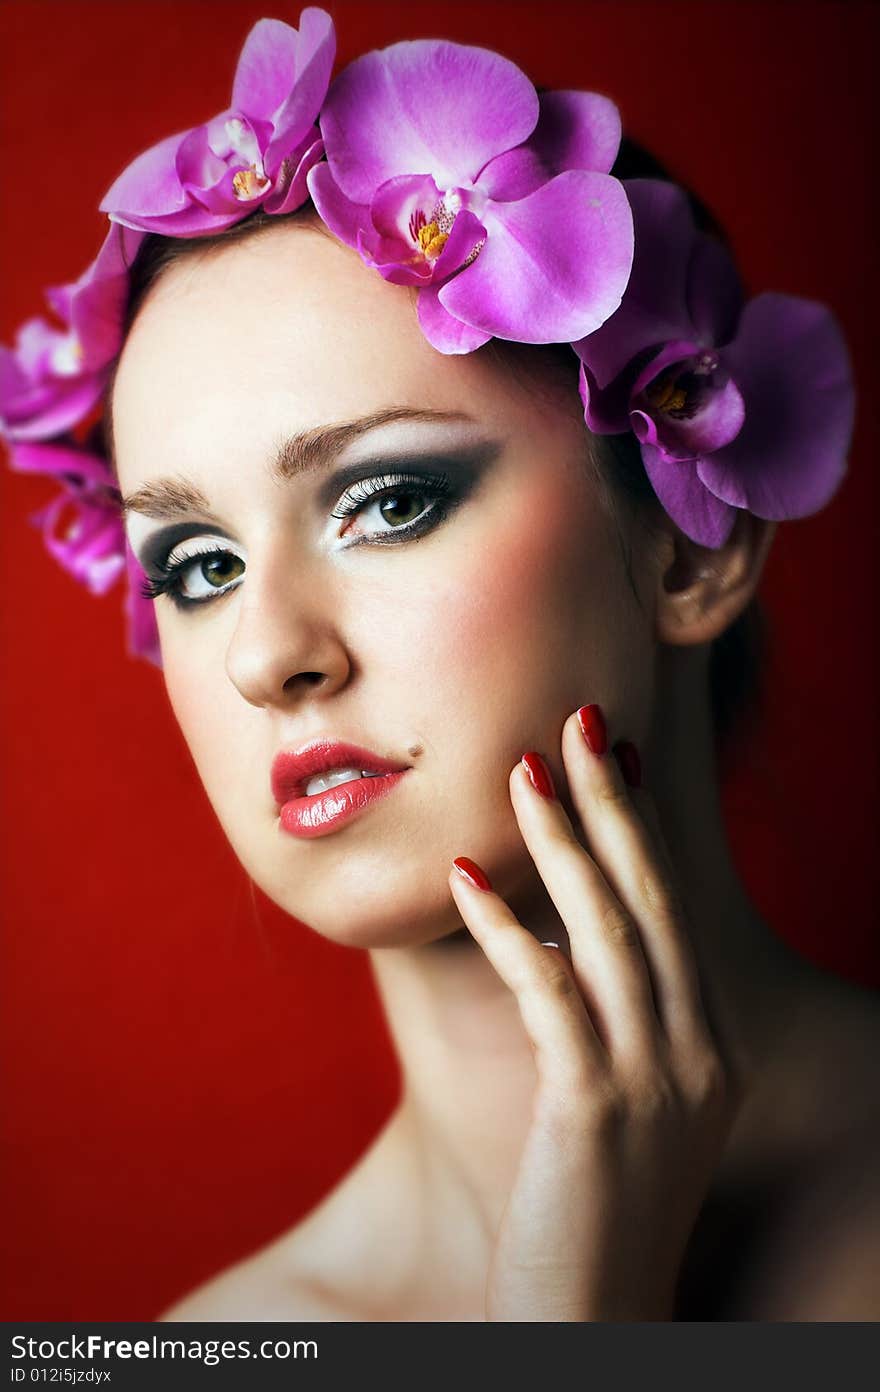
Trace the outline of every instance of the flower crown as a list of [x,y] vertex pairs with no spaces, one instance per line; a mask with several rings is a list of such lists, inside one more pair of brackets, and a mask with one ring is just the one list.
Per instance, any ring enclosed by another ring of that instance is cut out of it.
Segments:
[[13,469],[53,476],[63,490],[34,517],[50,553],[94,594],[103,594],[126,572],[129,652],[161,664],[153,606],[142,594],[143,574],[125,538],[116,483],[93,419],[122,346],[131,268],[147,233],[186,238],[219,234],[259,209],[269,215],[289,213],[311,199],[325,225],[386,280],[416,287],[420,330],[439,353],[469,353],[494,337],[533,344],[568,343],[578,358],[585,422],[595,434],[634,432],[655,496],[682,532],[708,548],[725,544],[739,508],[778,521],[809,515],[827,504],[844,475],[855,403],[846,345],[831,313],[819,304],[788,295],[763,294],[746,301],[727,250],[695,226],[686,193],[667,181],[612,177],[621,138],[620,114],[608,98],[583,91],[539,92],[514,63],[487,49],[440,40],[400,42],[355,59],[331,81],[336,39],[329,14],[310,6],[300,15],[299,30],[267,18],[253,26],[240,55],[228,108],[204,124],[161,141],[126,167],[100,204],[110,223],[104,245],[77,282],[45,292],[60,325],[32,318],[19,330],[14,351],[0,346],[0,427]]

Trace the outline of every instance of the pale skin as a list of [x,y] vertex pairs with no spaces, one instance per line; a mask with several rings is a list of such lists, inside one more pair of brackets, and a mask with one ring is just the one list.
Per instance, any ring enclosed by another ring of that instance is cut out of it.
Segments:
[[[303,1224],[167,1311],[166,1319],[669,1320],[686,1250],[701,1205],[723,1184],[782,1164],[796,1177],[818,1140],[831,1143],[806,1230],[795,1201],[749,1275],[749,1310],[720,1318],[874,1318],[876,1187],[854,1218],[839,1205],[835,1166],[875,1173],[879,1116],[868,1073],[879,1029],[873,997],[811,969],[762,923],[733,864],[719,808],[705,680],[708,648],[754,594],[776,528],[744,514],[725,548],[708,553],[668,524],[651,531],[634,515],[612,516],[588,450],[578,399],[527,384],[482,354],[443,357],[421,337],[409,291],[385,283],[330,237],[291,224],[170,268],[150,293],[123,352],[113,399],[116,464],[125,497],[169,475],[201,490],[209,507],[178,513],[194,534],[174,551],[223,550],[231,589],[186,612],[156,599],[167,692],[210,800],[244,868],[274,901],[329,939],[367,949],[402,1068],[402,1101],[367,1153]],[[305,841],[280,834],[268,780],[272,756],[321,735],[355,742],[411,767],[394,792],[332,835]],[[393,527],[375,500],[343,521],[321,491],[334,467],[363,462],[365,478],[403,471],[401,457],[446,462],[462,496],[420,539],[377,543]],[[360,422],[317,468],[273,478],[269,466],[285,437]],[[600,758],[587,747],[576,712],[590,703],[602,709],[610,747]],[[612,746],[626,739],[642,754],[643,786],[626,784]],[[126,524],[140,554],[166,523],[132,508]],[[543,754],[559,797],[538,793],[520,756]],[[804,1254],[818,1234],[838,1266],[804,1278]],[[474,887],[453,867],[455,857],[470,857],[492,881],[489,893]],[[211,589],[196,561],[188,580],[200,596]]]

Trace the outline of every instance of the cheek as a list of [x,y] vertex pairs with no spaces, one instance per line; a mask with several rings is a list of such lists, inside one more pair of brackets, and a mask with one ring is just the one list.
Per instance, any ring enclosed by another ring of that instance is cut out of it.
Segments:
[[218,813],[228,804],[234,804],[237,792],[240,801],[242,786],[242,769],[247,768],[256,751],[249,749],[246,725],[248,708],[221,669],[219,683],[207,675],[211,670],[205,662],[186,661],[185,651],[178,651],[176,641],[163,643],[163,667],[166,690],[176,721],[184,738],[210,801]]
[[620,554],[606,516],[572,500],[571,491],[546,490],[480,529],[470,545],[462,537],[446,569],[441,587],[425,588],[409,611],[419,628],[420,681],[428,709],[437,705],[429,692],[445,691],[454,704],[450,717],[463,716],[478,728],[494,725],[494,742],[509,740],[515,763],[521,739],[543,741],[578,703],[611,698],[633,626]]

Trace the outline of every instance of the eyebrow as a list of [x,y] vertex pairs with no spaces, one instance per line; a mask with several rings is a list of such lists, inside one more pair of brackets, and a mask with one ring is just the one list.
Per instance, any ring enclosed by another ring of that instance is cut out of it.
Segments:
[[[270,477],[276,482],[285,482],[296,476],[325,467],[348,445],[377,428],[398,422],[475,424],[474,418],[465,413],[412,408],[390,408],[335,425],[318,427],[287,437],[278,448],[270,465]],[[210,513],[210,503],[201,490],[183,478],[168,477],[146,483],[121,500],[122,515],[134,512],[156,519],[172,518],[186,512]]]

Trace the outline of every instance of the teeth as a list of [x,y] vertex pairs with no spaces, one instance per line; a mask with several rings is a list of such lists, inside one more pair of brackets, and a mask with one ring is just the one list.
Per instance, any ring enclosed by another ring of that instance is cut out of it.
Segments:
[[330,771],[325,774],[315,775],[307,782],[305,789],[305,796],[311,796],[329,789],[340,784],[365,777],[377,777],[382,775],[375,772],[365,771],[354,768],[347,768],[338,770]]

